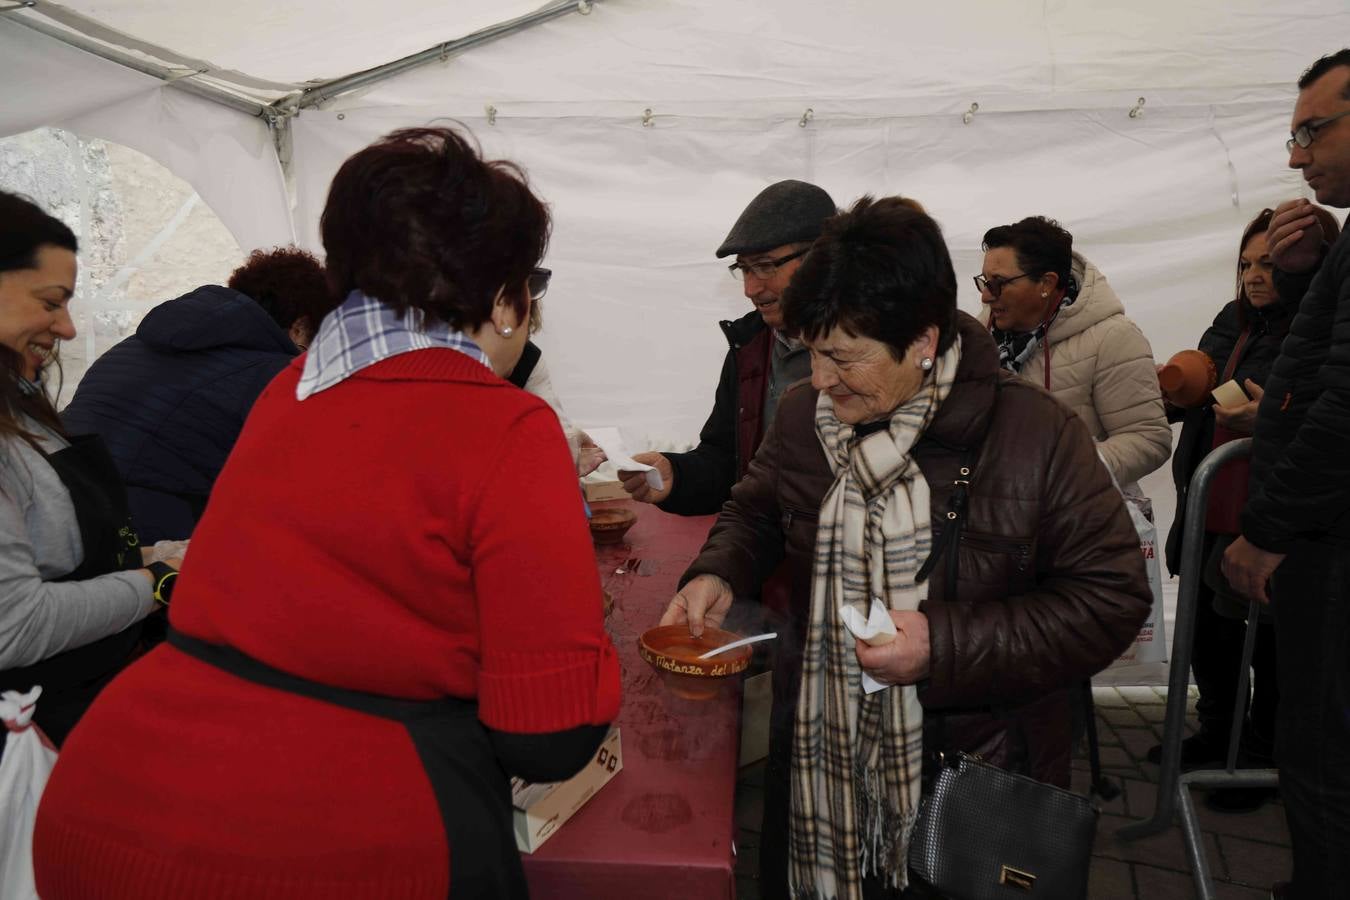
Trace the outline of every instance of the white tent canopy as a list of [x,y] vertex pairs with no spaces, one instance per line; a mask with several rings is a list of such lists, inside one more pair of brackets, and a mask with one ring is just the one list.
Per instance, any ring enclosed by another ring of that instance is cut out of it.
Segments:
[[[556,216],[549,265],[556,271],[540,338],[564,402],[580,422],[623,425],[634,445],[691,443],[708,411],[725,346],[714,323],[750,308],[712,253],[745,203],[767,183],[788,176],[820,183],[843,205],[863,193],[902,193],[920,199],[944,226],[962,283],[961,306],[975,310],[980,237],[987,228],[1031,214],[1053,215],[1075,235],[1075,246],[1104,270],[1161,359],[1194,342],[1232,292],[1238,235],[1257,210],[1304,192],[1283,151],[1299,72],[1350,36],[1350,9],[1344,0],[1139,0],[1131,4],[1092,0],[952,0],[939,4],[785,0],[598,0],[592,5],[518,3],[388,0],[379,4],[177,0],[38,0],[28,8],[0,13],[0,77],[7,86],[0,136],[50,124],[137,147],[191,183],[245,248],[295,240],[317,250],[317,223],[331,175],[346,156],[391,129],[453,117],[473,130],[488,153],[522,162]],[[435,47],[446,57],[349,90],[344,76]],[[1167,519],[1171,490],[1165,471],[1147,483]],[[63,39],[113,55],[120,63],[65,45]]]

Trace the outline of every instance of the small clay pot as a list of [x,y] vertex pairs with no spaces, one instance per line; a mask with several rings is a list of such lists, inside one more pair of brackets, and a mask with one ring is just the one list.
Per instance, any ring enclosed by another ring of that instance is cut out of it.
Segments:
[[677,696],[692,700],[707,700],[715,696],[729,677],[743,672],[750,664],[754,646],[747,645],[704,660],[698,659],[700,655],[739,639],[739,635],[713,627],[705,627],[703,635],[697,638],[690,635],[687,623],[657,627],[644,632],[639,639],[639,651],[642,658],[659,671],[668,689]]
[[1168,401],[1177,406],[1191,408],[1203,405],[1217,384],[1217,371],[1213,360],[1202,351],[1190,349],[1178,352],[1158,372],[1159,386]]
[[590,521],[590,528],[594,541],[599,544],[616,544],[622,541],[626,533],[636,521],[637,515],[632,510],[620,507],[594,509]]

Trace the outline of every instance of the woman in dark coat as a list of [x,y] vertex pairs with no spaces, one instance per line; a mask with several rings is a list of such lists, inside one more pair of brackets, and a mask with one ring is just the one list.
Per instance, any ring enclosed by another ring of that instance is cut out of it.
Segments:
[[[924,774],[932,774],[938,751],[967,751],[1006,768],[1067,787],[1069,779],[1068,687],[1105,667],[1131,642],[1152,602],[1136,533],[1083,423],[1039,388],[1000,370],[996,345],[978,321],[955,310],[955,275],[938,226],[912,200],[866,198],[828,223],[785,295],[787,325],[802,337],[811,353],[812,381],[788,388],[769,432],[661,621],[687,624],[694,634],[724,619],[734,596],[753,597],[781,560],[791,569],[792,601],[776,647],[774,703],[761,854],[764,897],[891,897],[907,885],[907,846]],[[844,606],[867,617],[874,602],[899,633],[883,646],[854,641],[841,626]]]
[[[1181,575],[1184,523],[1190,480],[1204,457],[1222,443],[1251,435],[1262,390],[1297,307],[1277,294],[1265,233],[1274,211],[1266,208],[1245,227],[1239,247],[1235,298],[1224,305],[1199,341],[1198,348],[1213,360],[1219,385],[1233,380],[1243,387],[1250,401],[1222,408],[1210,398],[1201,406],[1183,410],[1165,396],[1170,420],[1184,422],[1172,463],[1177,495],[1175,518],[1165,546],[1165,559],[1170,574]],[[1245,627],[1246,600],[1231,596],[1217,566],[1224,549],[1240,531],[1238,516],[1246,498],[1246,460],[1230,462],[1211,481],[1204,546],[1201,551],[1192,669],[1200,693],[1197,708],[1200,730],[1183,741],[1182,768],[1192,768],[1224,762],[1235,707]],[[1259,625],[1253,664],[1253,694],[1243,730],[1243,760],[1250,765],[1269,764],[1278,696],[1275,679],[1275,644],[1272,624],[1264,618]],[[1210,793],[1210,807],[1231,812],[1256,807],[1271,793],[1258,789],[1227,789]],[[1340,231],[1333,217],[1319,209],[1332,241]],[[1161,760],[1161,747],[1153,747],[1148,757],[1156,763]]]

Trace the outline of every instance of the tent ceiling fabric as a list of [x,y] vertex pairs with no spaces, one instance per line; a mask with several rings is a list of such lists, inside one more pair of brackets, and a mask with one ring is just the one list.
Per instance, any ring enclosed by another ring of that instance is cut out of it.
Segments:
[[38,7],[62,7],[143,42],[165,48],[183,57],[205,61],[219,69],[237,71],[262,81],[299,86],[311,81],[331,79],[371,68],[536,10],[543,0],[457,0],[453,2],[417,0],[336,3],[329,0],[231,0],[223,3],[216,0],[65,0],[60,4],[38,3]]
[[604,0],[589,17],[567,17],[377,86],[362,96],[336,101],[354,106],[447,103],[475,111],[487,100],[509,115],[507,104],[522,104],[526,113],[605,115],[651,107],[657,115],[799,115],[810,106],[816,115],[881,116],[963,112],[975,100],[987,111],[1092,107],[1147,95],[1151,107],[1175,97],[1175,102],[1200,103],[1284,99],[1313,49],[1327,46],[1327,35],[1350,35],[1350,6],[1342,0],[1299,0],[1277,5],[1247,0],[1144,0],[1126,5],[1113,0],[1012,1],[954,0],[931,4],[852,2],[743,2]]

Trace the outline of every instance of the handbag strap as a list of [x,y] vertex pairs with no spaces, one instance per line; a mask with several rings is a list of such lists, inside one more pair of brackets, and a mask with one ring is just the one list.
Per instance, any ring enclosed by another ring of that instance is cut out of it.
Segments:
[[1224,369],[1223,375],[1220,383],[1225,384],[1232,379],[1234,373],[1240,358],[1241,353],[1251,334],[1251,327],[1249,323],[1243,329],[1238,338],[1233,350],[1230,354]]
[[990,431],[998,409],[1003,380],[1000,375],[996,375],[994,397],[984,429],[977,442],[960,449],[959,466],[945,515],[946,521],[928,557],[915,575],[916,584],[925,582],[945,553],[947,565],[947,574],[944,593],[946,602],[955,602],[957,581],[959,576],[959,538],[967,516],[970,487],[974,477],[976,463]]

